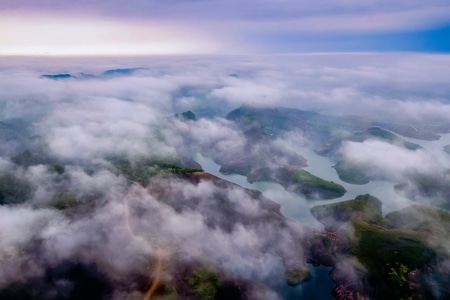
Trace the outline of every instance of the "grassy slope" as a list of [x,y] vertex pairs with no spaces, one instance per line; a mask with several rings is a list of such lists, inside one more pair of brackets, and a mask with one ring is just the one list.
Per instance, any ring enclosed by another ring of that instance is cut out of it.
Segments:
[[325,225],[335,227],[357,218],[369,223],[381,225],[384,224],[383,218],[381,214],[381,201],[367,194],[365,195],[361,195],[352,200],[344,201],[336,203],[324,205],[316,206],[311,209],[311,213],[314,217]]
[[409,288],[409,284],[410,280],[409,273],[417,269],[422,269],[436,264],[437,254],[435,250],[424,242],[416,233],[408,231],[393,229],[390,230],[372,225],[359,220],[352,222],[355,232],[355,242],[352,253],[367,269],[369,281],[374,289],[372,297],[376,299],[387,297],[391,299],[398,299],[418,296],[420,293]]

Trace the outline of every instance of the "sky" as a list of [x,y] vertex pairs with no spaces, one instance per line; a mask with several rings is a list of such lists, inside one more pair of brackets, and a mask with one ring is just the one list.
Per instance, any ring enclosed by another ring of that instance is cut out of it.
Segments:
[[322,1],[300,0],[193,0],[186,1],[174,0],[160,1],[154,0],[112,1],[0,0],[0,54],[7,55],[123,55],[168,54],[216,54],[322,52],[432,52],[445,53],[450,52],[450,3],[445,0],[420,1],[416,0],[383,1],[329,0]]
[[[10,175],[31,187],[25,203],[0,204],[0,292],[12,283],[29,282],[37,286],[47,280],[48,270],[68,262],[97,265],[107,280],[116,283],[112,299],[129,299],[128,295],[142,296],[143,290],[124,280],[135,276],[156,277],[149,273],[150,262],[163,254],[175,261],[162,280],[171,283],[185,264],[209,260],[222,263],[225,272],[263,284],[267,294],[249,299],[286,299],[277,288],[285,286],[284,275],[288,264],[306,267],[308,226],[321,226],[309,215],[309,209],[316,203],[288,192],[274,182],[252,186],[243,175],[222,175],[217,164],[217,175],[228,180],[233,176],[281,205],[281,212],[299,224],[280,227],[277,220],[264,217],[268,210],[234,184],[219,185],[209,181],[193,184],[169,176],[156,180],[152,191],[129,181],[116,167],[112,158],[123,158],[138,166],[144,159],[169,159],[181,157],[226,162],[265,149],[248,140],[237,124],[225,118],[226,114],[241,106],[294,108],[335,116],[348,116],[349,120],[371,121],[393,124],[411,124],[448,132],[438,141],[419,141],[403,136],[406,141],[421,143],[424,148],[413,151],[396,144],[373,139],[343,142],[330,157],[321,157],[313,151],[314,141],[300,130],[283,133],[267,143],[274,149],[294,151],[308,159],[308,170],[313,174],[344,185],[348,193],[341,200],[368,193],[381,198],[384,213],[400,209],[412,203],[411,195],[419,194],[413,175],[431,174],[447,184],[450,159],[442,146],[450,144],[450,84],[450,55],[440,55],[450,52],[450,0],[444,0],[144,0],[0,0],[0,145],[0,187]],[[356,162],[377,180],[358,187],[342,182],[333,168],[334,154],[340,159]],[[66,165],[62,175],[46,162],[28,166],[15,163],[13,158],[28,153]],[[238,212],[247,223],[231,219],[228,208],[223,209],[222,197]],[[71,287],[66,275],[53,288],[64,295]],[[174,117],[188,110],[194,111],[199,119],[194,122]],[[418,203],[442,203],[442,194],[427,198],[415,197]],[[75,207],[66,211],[56,209],[57,204],[75,199]],[[56,80],[47,74],[72,74],[69,78]],[[404,195],[393,190],[397,183],[405,183]],[[445,240],[442,248],[450,253],[450,245]],[[159,197],[158,191],[169,191],[166,198]],[[230,233],[224,229],[228,223],[235,225]],[[224,226],[208,226],[213,219]],[[194,200],[200,204],[189,209]]]

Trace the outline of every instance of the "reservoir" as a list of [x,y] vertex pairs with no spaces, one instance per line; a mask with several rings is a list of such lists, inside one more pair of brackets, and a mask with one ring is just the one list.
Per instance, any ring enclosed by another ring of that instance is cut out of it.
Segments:
[[[321,230],[324,227],[312,217],[309,211],[313,206],[343,201],[353,199],[359,195],[370,194],[381,200],[383,204],[382,209],[384,214],[400,209],[415,203],[407,198],[403,197],[395,192],[394,187],[397,183],[392,181],[373,180],[366,184],[362,185],[349,184],[341,181],[333,167],[337,163],[327,157],[317,155],[312,149],[304,147],[300,149],[295,149],[296,152],[304,156],[308,161],[308,166],[304,169],[316,176],[320,177],[326,180],[341,184],[347,191],[345,195],[339,198],[330,200],[308,200],[301,196],[287,191],[279,184],[274,182],[263,182],[249,183],[245,176],[235,174],[225,175],[219,172],[220,166],[211,159],[197,154],[195,160],[202,165],[203,170],[216,176],[235,183],[246,188],[259,190],[267,197],[281,205],[281,211],[284,215],[305,225]],[[439,140],[435,141],[426,141],[408,138],[403,139],[418,144],[431,154],[440,165],[446,168],[450,168],[450,155],[443,150],[444,145],[450,144],[450,134],[443,134]]]
[[342,182],[333,168],[335,162],[328,158],[317,155],[313,150],[300,152],[304,157],[308,159],[308,167],[304,168],[309,172],[326,180],[338,183],[344,186],[347,191],[345,195],[339,198],[330,200],[308,200],[300,195],[286,191],[281,185],[275,182],[261,182],[249,183],[244,175],[235,174],[225,175],[219,172],[220,166],[211,159],[202,156],[198,154],[195,160],[199,163],[205,171],[223,179],[230,181],[246,188],[259,190],[265,196],[281,205],[281,211],[283,215],[299,222],[305,225],[319,230],[323,230],[323,225],[313,218],[309,211],[313,206],[332,203],[353,199],[357,196],[368,193],[380,199],[383,203],[383,214],[405,207],[413,203],[413,202],[395,193],[394,188],[395,182],[383,181],[372,181],[364,185],[355,185]]
[[[330,200],[308,200],[301,196],[287,191],[279,184],[274,182],[263,182],[249,183],[245,176],[235,174],[225,175],[219,172],[220,166],[211,159],[198,154],[195,159],[205,171],[223,179],[230,181],[246,188],[259,190],[265,196],[281,205],[281,211],[283,215],[305,225],[320,230],[324,228],[310,213],[312,207],[318,205],[338,202],[353,199],[357,196],[368,193],[380,199],[383,204],[383,215],[415,203],[410,200],[397,194],[393,189],[396,182],[386,181],[373,181],[363,185],[355,185],[342,182],[333,168],[335,162],[329,158],[317,155],[312,149],[303,148],[296,151],[308,160],[307,171],[326,180],[335,182],[344,186],[347,192],[343,197]],[[311,279],[296,287],[287,286],[275,288],[285,299],[333,299],[331,292],[335,285],[328,276],[331,269],[323,266],[313,266],[308,264],[312,275]],[[425,141],[405,138],[405,140],[418,144],[431,154],[443,167],[450,167],[450,155],[443,150],[444,145],[450,144],[450,134],[445,134],[437,141]]]

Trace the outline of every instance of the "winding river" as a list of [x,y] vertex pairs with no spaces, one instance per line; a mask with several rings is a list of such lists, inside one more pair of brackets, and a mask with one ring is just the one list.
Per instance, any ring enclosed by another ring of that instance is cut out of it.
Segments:
[[[221,178],[235,183],[246,188],[259,190],[268,198],[280,204],[283,215],[315,229],[322,230],[324,226],[310,215],[310,209],[316,205],[332,203],[353,199],[359,195],[368,193],[382,200],[384,214],[397,210],[412,204],[412,201],[397,194],[394,190],[395,182],[387,181],[372,181],[364,185],[355,185],[342,182],[333,168],[335,162],[329,158],[317,155],[312,149],[305,148],[297,150],[308,160],[308,165],[305,169],[311,173],[324,179],[338,183],[344,186],[347,192],[343,197],[331,200],[308,200],[299,195],[288,192],[280,185],[274,182],[263,182],[249,183],[244,176],[236,174],[226,175],[219,172],[220,166],[211,159],[197,153],[196,160],[205,171]],[[312,279],[296,287],[285,286],[282,294],[287,299],[333,299],[330,292],[333,288],[334,284],[328,275],[331,269],[322,266],[316,267],[309,265],[312,275]],[[403,139],[420,145],[427,151],[444,167],[450,168],[450,155],[443,150],[444,145],[450,144],[450,134],[444,134],[438,141],[426,141],[408,138]]]

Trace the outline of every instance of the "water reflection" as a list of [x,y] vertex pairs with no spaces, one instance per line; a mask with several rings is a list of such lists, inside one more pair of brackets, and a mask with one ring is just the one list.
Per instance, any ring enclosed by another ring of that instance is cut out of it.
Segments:
[[334,282],[330,278],[329,274],[332,268],[328,267],[320,266],[314,266],[308,263],[308,269],[309,267],[312,276],[311,279],[305,282],[300,285],[295,287],[285,288],[281,293],[285,299],[304,299],[313,300],[334,299],[331,294],[332,291],[335,286]]

